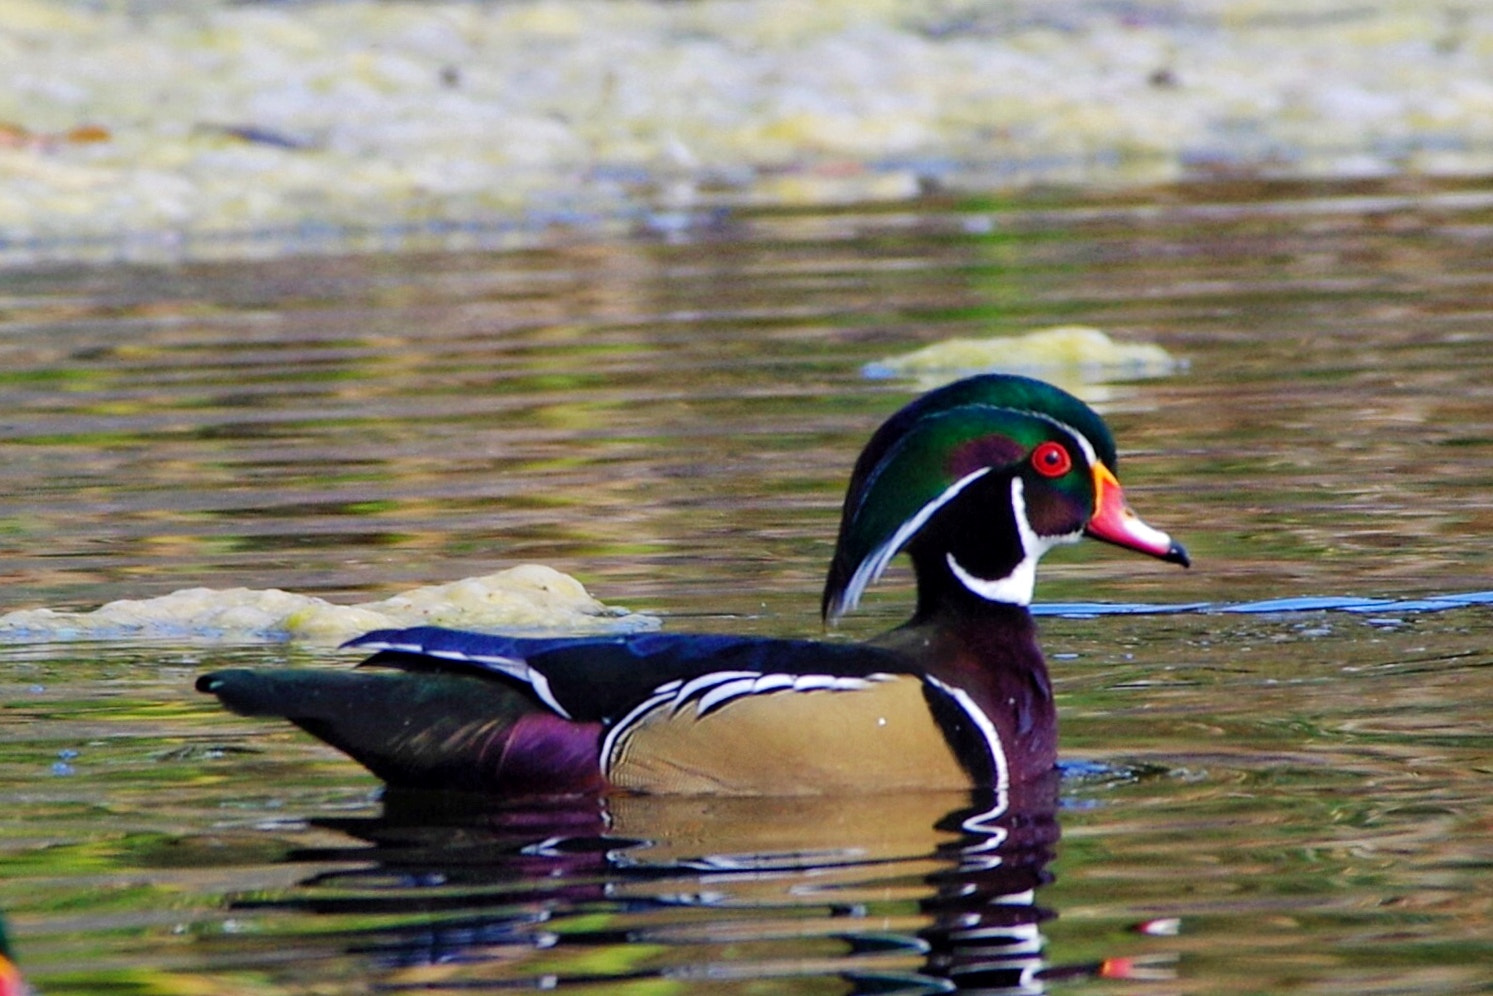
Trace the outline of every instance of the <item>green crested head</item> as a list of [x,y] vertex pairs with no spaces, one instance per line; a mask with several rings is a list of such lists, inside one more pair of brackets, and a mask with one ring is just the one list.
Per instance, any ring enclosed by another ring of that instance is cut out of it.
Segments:
[[1099,521],[1102,505],[1112,520],[1128,514],[1114,477],[1115,443],[1103,420],[1079,399],[1049,384],[1026,377],[993,374],[967,378],[934,391],[905,406],[878,429],[857,461],[847,492],[839,536],[824,592],[822,612],[829,621],[854,608],[864,590],[901,550],[910,550],[919,573],[920,603],[940,578],[989,601],[1028,603],[1036,562],[1050,547],[1088,534],[1168,559],[1184,560],[1182,550],[1156,530],[1126,534],[1127,525]]

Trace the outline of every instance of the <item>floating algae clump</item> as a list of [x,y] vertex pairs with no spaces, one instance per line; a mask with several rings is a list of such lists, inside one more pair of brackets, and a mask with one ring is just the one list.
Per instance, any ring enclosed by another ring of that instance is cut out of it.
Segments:
[[251,638],[336,643],[373,629],[417,625],[438,625],[504,632],[620,632],[656,628],[657,618],[606,606],[591,596],[575,578],[541,565],[524,565],[490,575],[418,588],[379,601],[341,606],[318,597],[271,589],[186,589],[151,599],[114,601],[88,612],[59,611],[45,608],[21,610],[0,616],[0,639],[18,642],[113,638]]
[[1184,365],[1160,346],[1152,343],[1117,341],[1097,328],[1082,326],[1057,326],[1020,335],[949,339],[906,354],[867,365],[863,372],[870,377],[916,377],[923,388],[977,373],[998,372],[1036,375],[1069,386],[1165,376]]

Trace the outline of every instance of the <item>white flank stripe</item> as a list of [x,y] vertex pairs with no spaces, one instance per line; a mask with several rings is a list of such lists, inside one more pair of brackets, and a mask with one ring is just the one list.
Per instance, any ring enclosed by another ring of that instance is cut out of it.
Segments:
[[778,690],[793,688],[794,676],[786,674],[766,674],[757,679],[753,688],[753,693],[766,693]]
[[990,719],[975,703],[965,690],[947,684],[929,675],[924,679],[946,693],[961,707],[984,738],[990,754],[996,777],[993,788],[1003,795],[1009,788],[1009,769],[1004,747],[1000,742],[998,730]]
[[757,679],[748,677],[732,680],[721,683],[700,697],[696,707],[696,716],[702,716],[711,711],[717,706],[734,698],[751,695],[757,691]]
[[833,690],[837,687],[837,679],[828,675],[801,675],[795,677],[792,687],[794,691]]
[[643,720],[649,713],[664,706],[673,698],[672,694],[655,690],[654,694],[634,708],[608,731],[602,742],[600,754],[600,765],[603,776],[609,779],[614,760],[613,754],[619,737],[631,727]]
[[[873,682],[890,680],[892,675],[879,673],[865,677],[820,675],[794,675],[776,673],[750,677],[730,678],[719,683],[699,697],[697,701],[697,716],[703,716],[733,699],[782,691],[853,691],[868,688]],[[680,693],[674,700],[673,711],[677,713],[685,704],[686,694]]]
[[[725,671],[723,672],[714,672],[699,676],[683,684],[674,695],[673,712],[677,713],[690,699],[715,686],[738,679],[748,679],[755,680],[758,676],[758,672],[738,671]],[[655,689],[655,694],[659,693],[662,689]]]
[[995,783],[992,787],[995,797],[992,808],[963,820],[963,828],[986,837],[981,843],[962,849],[960,867],[970,869],[988,869],[1001,866],[1004,862],[999,850],[1009,836],[1006,829],[994,824],[1009,808],[1009,764],[997,730],[993,723],[964,690],[953,687],[931,676],[925,676],[927,681],[952,697],[980,731],[987,745],[995,775]]

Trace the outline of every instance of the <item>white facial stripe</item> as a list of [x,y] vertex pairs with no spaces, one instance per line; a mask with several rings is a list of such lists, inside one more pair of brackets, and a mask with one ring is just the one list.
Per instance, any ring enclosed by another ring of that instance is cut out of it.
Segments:
[[1089,440],[1081,433],[1074,429],[1061,423],[1057,423],[1072,437],[1083,452],[1090,467],[1100,464],[1097,454]]
[[1022,413],[1047,422],[1062,430],[1072,438],[1083,453],[1091,467],[1100,463],[1092,444],[1084,434],[1071,426],[1057,419],[1043,413],[1030,411],[1023,411]]
[[1054,546],[1077,541],[1082,535],[1081,531],[1054,537],[1041,537],[1031,527],[1027,517],[1024,496],[1024,483],[1020,477],[1014,477],[1011,488],[1011,506],[1023,552],[1023,558],[1007,576],[994,579],[979,578],[960,565],[952,553],[946,554],[946,561],[952,573],[968,590],[986,600],[1024,606],[1030,605],[1034,592],[1037,565],[1043,555]]
[[982,467],[953,483],[938,496],[923,506],[897,530],[895,534],[861,563],[852,576],[837,606],[832,606],[831,618],[835,618],[855,608],[864,589],[879,578],[891,560],[906,542],[927,522],[930,517],[972,483],[989,472],[991,468]]

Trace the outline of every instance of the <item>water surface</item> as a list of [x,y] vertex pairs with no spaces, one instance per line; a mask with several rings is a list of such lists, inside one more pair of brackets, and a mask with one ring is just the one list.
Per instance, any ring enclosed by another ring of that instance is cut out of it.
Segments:
[[[1143,516],[1187,542],[1196,564],[1188,573],[1090,543],[1049,557],[1038,598],[1069,607],[1042,620],[1062,709],[1066,777],[1051,798],[926,796],[798,802],[627,799],[565,806],[388,799],[362,770],[291,729],[229,716],[189,689],[199,670],[226,665],[311,665],[350,660],[322,646],[243,639],[29,642],[1,647],[0,895],[23,965],[46,993],[343,993],[560,987],[583,992],[927,992],[949,984],[1007,992],[1481,992],[1489,989],[1490,606],[1475,596],[1420,612],[1410,601],[1493,589],[1492,190],[1482,183],[1427,184],[1210,184],[1108,195],[936,200],[890,209],[714,212],[624,239],[557,231],[511,251],[0,273],[0,434],[9,484],[0,500],[0,564],[8,607],[80,608],[187,587],[278,587],[352,603],[534,561],[575,574],[603,601],[661,615],[665,627],[812,635],[845,476],[868,432],[919,387],[861,375],[863,366],[943,339],[1077,323],[1164,346],[1186,365],[1169,378],[1080,386],[1115,428],[1127,490]],[[895,624],[908,608],[907,575],[894,570],[838,635],[850,639]],[[1119,615],[1103,605],[1194,610]]]

